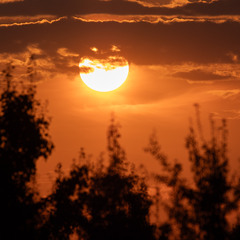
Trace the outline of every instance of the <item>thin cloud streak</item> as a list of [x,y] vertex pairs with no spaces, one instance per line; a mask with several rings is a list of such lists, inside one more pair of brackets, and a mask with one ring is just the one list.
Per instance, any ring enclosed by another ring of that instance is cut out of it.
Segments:
[[192,2],[196,3],[199,3],[210,4],[214,2],[216,2],[219,0],[192,0],[194,1],[188,0],[127,0],[130,2],[135,2],[145,7],[150,7],[148,8],[155,7],[161,7],[172,8],[186,6],[184,5],[191,4]]
[[232,76],[230,75],[225,75],[217,74],[213,72],[206,71],[199,69],[195,69],[190,71],[184,72],[179,72],[174,74],[173,76],[175,77],[179,77],[185,79],[187,79],[193,81],[216,81],[229,79]]
[[57,53],[63,57],[78,57],[79,55],[79,54],[71,52],[66,48],[59,48],[57,51]]
[[35,21],[43,19],[53,20],[59,18],[55,15],[36,15],[34,16],[0,16],[0,24],[5,24],[19,22],[26,22]]
[[208,91],[208,93],[222,98],[225,99],[227,99],[235,96],[240,94],[240,89],[227,89],[223,90],[214,90]]
[[102,22],[107,22],[128,23],[137,23],[144,22],[154,24],[161,23],[168,24],[172,23],[191,22],[213,22],[211,23],[221,24],[227,22],[235,22],[240,23],[240,15],[236,16],[227,15],[217,16],[176,16],[152,15],[124,15],[104,14],[90,14],[86,15],[81,15],[73,16],[73,19],[82,21],[83,22],[95,22],[93,23]]
[[25,0],[0,0],[0,4],[9,3],[18,2],[22,2]]
[[135,2],[145,7],[150,7],[148,8],[157,7],[169,7],[171,8],[176,7],[183,6],[189,3],[189,1],[187,0],[127,0],[130,2]]
[[62,20],[68,18],[66,17],[59,17],[59,18],[51,20],[45,19],[43,19],[35,21],[18,22],[8,23],[2,23],[1,22],[0,27],[7,27],[20,26],[29,25],[42,24],[46,23],[50,24],[61,21]]

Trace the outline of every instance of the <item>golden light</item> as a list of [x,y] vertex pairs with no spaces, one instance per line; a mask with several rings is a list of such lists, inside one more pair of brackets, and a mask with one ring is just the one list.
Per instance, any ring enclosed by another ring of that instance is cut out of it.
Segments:
[[98,49],[95,47],[91,47],[91,49],[90,47],[91,51],[96,52],[98,52]]
[[111,56],[104,59],[98,59],[82,58],[79,64],[80,72],[80,76],[83,82],[90,88],[96,91],[103,92],[108,92],[116,89],[120,87],[125,81],[128,75],[129,70],[129,66],[127,61],[123,57],[115,56]]

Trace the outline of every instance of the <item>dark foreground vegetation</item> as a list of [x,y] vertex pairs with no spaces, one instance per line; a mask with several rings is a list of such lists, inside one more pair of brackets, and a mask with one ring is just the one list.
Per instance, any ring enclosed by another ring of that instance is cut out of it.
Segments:
[[[186,139],[186,147],[188,151],[191,165],[192,179],[185,179],[181,162],[170,162],[162,152],[158,141],[154,135],[150,137],[149,146],[144,150],[149,153],[158,161],[162,168],[161,173],[154,173],[154,180],[158,185],[158,189],[164,187],[169,189],[169,195],[167,201],[161,200],[157,190],[155,195],[150,195],[146,176],[142,174],[126,159],[124,151],[119,142],[120,135],[118,126],[112,118],[107,134],[108,140],[108,154],[109,158],[107,163],[102,159],[94,163],[88,160],[83,149],[78,160],[73,162],[70,172],[66,176],[62,171],[60,163],[57,167],[57,176],[51,194],[43,198],[39,193],[36,184],[36,163],[38,159],[43,158],[48,159],[54,146],[48,133],[49,122],[45,110],[35,96],[36,92],[33,75],[33,69],[30,63],[24,84],[12,77],[13,66],[9,65],[2,73],[0,81],[1,88],[0,97],[0,188],[1,194],[0,215],[1,219],[0,230],[0,239],[23,239],[27,240],[44,239],[71,239],[102,240],[126,239],[163,240],[169,239],[190,240],[231,240],[240,239],[240,219],[238,215],[240,199],[240,180],[239,175],[231,176],[229,170],[229,160],[227,156],[227,129],[225,120],[220,127],[216,127],[211,119],[212,138],[207,142],[201,135],[201,126],[198,120],[198,128],[190,127],[190,131]],[[165,209],[167,218],[165,222],[150,221],[150,209]],[[229,214],[232,214],[233,222],[228,219]]]

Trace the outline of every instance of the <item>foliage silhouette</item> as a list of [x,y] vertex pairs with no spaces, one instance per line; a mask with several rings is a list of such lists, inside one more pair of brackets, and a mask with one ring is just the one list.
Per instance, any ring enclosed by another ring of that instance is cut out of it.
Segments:
[[226,121],[223,120],[222,125],[217,130],[214,120],[210,119],[212,134],[209,142],[205,141],[203,137],[199,114],[199,106],[196,104],[197,123],[200,139],[198,139],[196,130],[191,125],[189,134],[186,140],[186,147],[189,153],[189,161],[191,162],[192,184],[188,184],[186,178],[182,176],[182,164],[178,163],[171,164],[165,155],[161,151],[158,141],[154,134],[150,139],[149,145],[145,150],[153,155],[160,163],[163,169],[163,173],[154,176],[161,184],[165,184],[171,191],[170,196],[170,203],[164,203],[169,219],[169,224],[173,227],[174,238],[187,240],[194,239],[204,240],[229,239],[231,235],[231,231],[229,223],[227,219],[228,214],[232,212],[238,208],[240,198],[236,191],[239,187],[239,183],[234,182],[232,177],[230,180],[229,165],[229,160],[227,156],[227,138]]
[[1,224],[0,239],[35,239],[38,221],[40,221],[38,212],[41,207],[40,202],[36,203],[37,191],[34,186],[36,171],[36,161],[41,157],[47,159],[53,149],[53,145],[49,138],[48,131],[49,122],[45,117],[40,107],[40,102],[35,99],[36,90],[32,78],[33,69],[30,63],[27,72],[29,79],[26,83],[15,83],[12,74],[13,67],[10,63],[3,72],[1,82],[0,105],[0,178],[1,200],[0,206],[1,210]]
[[238,240],[240,237],[240,223],[238,218],[238,223],[234,225],[232,230],[230,234],[230,240]]
[[47,239],[68,239],[68,236],[74,233],[78,235],[80,239],[131,239],[154,239],[154,228],[149,221],[149,210],[151,202],[144,179],[137,174],[135,168],[126,161],[125,154],[119,143],[120,134],[117,126],[113,119],[108,130],[108,143],[109,163],[107,166],[101,161],[97,164],[92,164],[89,162],[82,163],[86,156],[82,150],[81,155],[81,160],[79,164],[74,163],[69,176],[63,176],[61,172],[61,167],[58,171],[59,175],[56,182],[53,194],[48,198],[49,204],[48,218],[45,224],[46,231],[48,234]]

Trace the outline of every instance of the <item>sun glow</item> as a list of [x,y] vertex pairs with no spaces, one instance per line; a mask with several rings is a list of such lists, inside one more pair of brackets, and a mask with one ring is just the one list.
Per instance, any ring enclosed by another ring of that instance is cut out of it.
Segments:
[[127,61],[122,57],[110,56],[105,59],[96,59],[82,58],[79,64],[80,71],[80,75],[83,82],[90,88],[97,91],[102,92],[106,92],[114,90],[120,87],[125,81],[128,75],[129,70],[129,66]]

